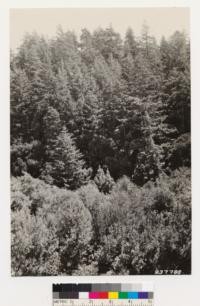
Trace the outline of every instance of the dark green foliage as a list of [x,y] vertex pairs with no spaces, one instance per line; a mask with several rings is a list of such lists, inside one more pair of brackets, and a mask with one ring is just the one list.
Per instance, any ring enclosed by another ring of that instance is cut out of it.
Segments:
[[69,134],[64,127],[53,142],[49,144],[47,149],[48,151],[45,162],[44,169],[40,177],[45,180],[47,183],[55,185],[59,187],[70,187],[70,189],[75,189],[87,183],[90,177],[91,173],[91,169],[84,168],[84,161],[82,160],[82,156],[80,152],[76,148],[73,140],[70,134]]
[[182,166],[190,167],[191,165],[191,143],[190,134],[188,133],[184,134],[183,134],[174,141],[172,146],[168,152],[167,155],[166,163],[170,166],[171,169],[175,169],[178,167],[184,167]]
[[135,57],[138,51],[138,47],[139,47],[137,42],[135,38],[133,30],[130,28],[128,28],[126,34],[124,43],[125,55],[131,54],[133,58]]
[[[88,167],[92,167],[95,173],[101,163],[107,165],[113,178],[117,179],[124,175],[132,176],[135,183],[141,185],[150,179],[154,179],[158,176],[160,167],[168,174],[170,170],[189,164],[181,161],[171,163],[171,153],[176,145],[176,138],[190,131],[190,86],[189,43],[184,33],[176,32],[167,40],[163,38],[159,47],[151,35],[147,25],[143,25],[141,38],[136,39],[132,30],[128,28],[124,42],[112,27],[105,29],[97,29],[93,34],[83,28],[79,43],[75,34],[69,31],[65,32],[59,27],[56,39],[47,41],[36,34],[26,36],[17,53],[12,55],[11,64],[11,142],[15,143],[16,139],[21,139],[22,143],[28,144],[38,140],[40,144],[40,155],[33,159],[38,163],[38,169],[34,176],[39,176],[46,171],[46,163],[48,147],[52,145],[64,125],[75,138],[76,146],[81,152]],[[26,158],[16,155],[15,159],[20,158],[21,167],[32,174],[26,164]],[[159,152],[160,157],[152,157]],[[154,143],[159,146],[155,151]]]
[[115,32],[113,28],[111,26],[105,29],[100,28],[95,31],[93,35],[93,42],[94,46],[105,59],[107,59],[111,56],[116,57],[114,58],[119,58],[122,50],[122,42],[119,34]]
[[189,75],[177,70],[173,69],[169,76],[168,80],[165,81],[163,89],[163,102],[165,107],[165,111],[167,116],[165,122],[172,126],[176,128],[179,135],[187,132],[190,130],[190,84]]
[[11,115],[12,233],[12,275],[52,275],[67,274],[71,275],[124,274],[153,274],[157,270],[180,270],[184,273],[190,273],[191,249],[190,161],[191,157],[190,130],[190,47],[188,39],[184,33],[176,32],[167,39],[163,38],[159,45],[151,35],[148,26],[144,24],[140,38],[135,37],[132,29],[128,29],[123,41],[120,36],[111,26],[105,29],[100,28],[91,33],[86,29],[82,29],[79,41],[72,31],[65,32],[59,27],[55,38],[47,40],[36,34],[26,35],[19,49],[11,58],[10,96],[11,104]]
[[109,193],[111,190],[114,184],[114,181],[110,175],[110,173],[108,169],[107,168],[105,172],[99,165],[96,176],[94,177],[94,181],[98,188],[100,192]]
[[41,144],[36,140],[35,140],[30,143],[21,142],[23,141],[20,139],[16,139],[13,143],[11,147],[11,172],[14,176],[18,176],[23,174],[23,172],[28,172],[33,176],[38,178],[40,166],[40,159],[39,161],[41,150]]

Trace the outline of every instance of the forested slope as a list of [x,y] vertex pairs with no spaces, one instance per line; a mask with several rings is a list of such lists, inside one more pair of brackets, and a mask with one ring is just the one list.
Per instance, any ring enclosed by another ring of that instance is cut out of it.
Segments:
[[60,27],[55,38],[46,39],[36,34],[27,34],[17,52],[11,52],[10,84],[11,88],[11,164],[12,186],[12,270],[14,275],[103,274],[150,274],[162,269],[179,270],[183,273],[190,273],[191,214],[190,197],[190,50],[189,41],[185,34],[177,31],[167,39],[163,37],[159,44],[150,34],[148,27],[144,25],[140,37],[135,37],[132,29],[128,29],[124,39],[110,27],[106,29],[99,28],[91,34],[87,29],[83,29],[79,39],[72,31],[64,32]]

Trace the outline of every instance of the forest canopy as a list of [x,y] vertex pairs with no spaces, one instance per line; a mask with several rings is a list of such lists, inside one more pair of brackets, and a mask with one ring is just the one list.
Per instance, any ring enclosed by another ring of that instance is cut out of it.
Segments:
[[70,31],[65,32],[60,26],[55,37],[48,39],[35,33],[26,35],[17,51],[11,52],[10,69],[11,154],[12,198],[12,275],[51,275],[68,274],[85,275],[108,274],[154,274],[158,269],[179,270],[183,273],[190,273],[191,244],[190,153],[190,43],[185,33],[177,31],[169,38],[162,37],[159,43],[150,33],[148,26],[144,25],[140,36],[136,37],[130,27],[123,39],[112,27],[96,29],[93,33],[83,28],[80,37]]

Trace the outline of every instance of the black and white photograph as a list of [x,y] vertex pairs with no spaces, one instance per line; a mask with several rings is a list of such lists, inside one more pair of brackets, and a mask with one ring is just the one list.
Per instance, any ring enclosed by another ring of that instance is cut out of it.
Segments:
[[191,100],[190,79],[190,8],[151,7],[133,8],[51,8],[10,9],[10,164],[11,196],[11,276],[52,276],[176,275],[191,274],[191,118],[190,112]]

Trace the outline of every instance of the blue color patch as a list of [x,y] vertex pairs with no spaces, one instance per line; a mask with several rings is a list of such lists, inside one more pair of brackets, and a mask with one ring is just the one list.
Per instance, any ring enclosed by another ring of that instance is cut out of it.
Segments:
[[138,292],[128,292],[128,299],[138,299]]

